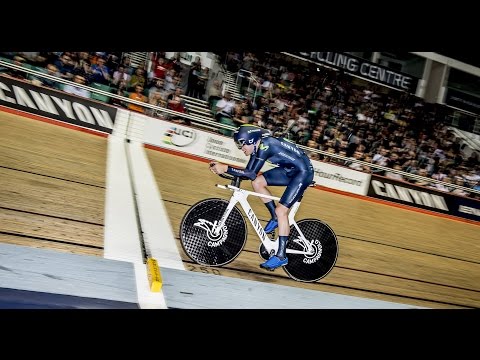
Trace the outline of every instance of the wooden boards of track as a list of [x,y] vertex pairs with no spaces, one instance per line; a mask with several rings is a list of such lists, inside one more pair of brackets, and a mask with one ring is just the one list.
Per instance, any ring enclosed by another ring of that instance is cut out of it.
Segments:
[[[336,232],[339,242],[339,256],[335,267],[327,277],[315,283],[298,283],[288,278],[284,272],[278,270],[271,274],[259,269],[260,258],[258,254],[259,241],[250,225],[246,247],[239,257],[229,264],[220,268],[200,267],[189,260],[178,245],[188,270],[255,280],[304,288],[434,308],[447,308],[480,307],[480,226],[433,216],[374,202],[316,189],[308,189],[296,220],[309,217],[319,218],[327,222]],[[227,182],[209,172],[207,162],[197,161],[152,150],[146,150],[177,238],[181,219],[190,206],[196,202],[209,197],[229,198],[230,192],[214,187],[215,183]],[[267,221],[269,217],[266,208],[256,198],[251,203],[260,220]],[[281,196],[282,188],[272,188],[274,195]],[[243,187],[251,189],[250,184],[244,182]]]
[[107,145],[106,138],[62,127],[16,115],[3,112],[0,115],[0,193],[0,241],[41,248],[52,248],[66,252],[102,256],[103,252],[103,239],[106,153]]

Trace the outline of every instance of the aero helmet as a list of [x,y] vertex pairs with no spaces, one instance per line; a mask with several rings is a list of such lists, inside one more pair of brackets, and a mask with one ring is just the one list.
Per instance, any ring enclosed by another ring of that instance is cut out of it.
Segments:
[[265,135],[263,134],[270,134],[265,130],[257,126],[248,124],[244,124],[235,130],[233,137],[237,148],[241,149],[243,145],[249,145],[256,144],[257,141]]

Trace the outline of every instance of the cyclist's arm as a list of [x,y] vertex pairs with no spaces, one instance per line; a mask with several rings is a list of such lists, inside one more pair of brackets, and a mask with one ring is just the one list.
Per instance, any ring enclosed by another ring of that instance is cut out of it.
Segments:
[[241,176],[249,178],[250,180],[254,180],[265,162],[266,158],[259,157],[255,156],[251,156],[246,168],[244,169],[240,169],[228,166],[227,173],[234,176]]

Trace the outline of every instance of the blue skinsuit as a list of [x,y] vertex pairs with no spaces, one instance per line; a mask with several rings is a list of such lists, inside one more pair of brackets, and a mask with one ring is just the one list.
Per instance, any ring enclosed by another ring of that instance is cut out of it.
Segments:
[[227,172],[230,175],[246,177],[253,181],[266,161],[278,166],[263,173],[268,186],[287,186],[279,202],[283,205],[289,208],[302,196],[304,191],[312,182],[314,175],[313,167],[307,155],[293,143],[282,138],[277,138],[269,136],[262,139],[256,152],[252,153],[249,161],[245,169],[234,168],[229,166]]

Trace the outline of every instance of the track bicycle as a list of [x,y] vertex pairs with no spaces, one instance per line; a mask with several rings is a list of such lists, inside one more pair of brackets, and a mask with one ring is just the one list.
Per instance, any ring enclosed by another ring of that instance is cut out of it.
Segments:
[[[183,249],[189,258],[200,265],[213,266],[223,266],[233,261],[242,252],[247,240],[247,226],[243,215],[236,205],[238,202],[249,220],[260,240],[259,254],[262,259],[267,260],[277,252],[279,242],[267,234],[250,205],[248,200],[248,196],[256,196],[276,200],[280,198],[250,191],[240,188],[241,181],[248,178],[224,174],[218,175],[232,182],[228,185],[215,184],[220,188],[232,191],[230,200],[218,198],[207,198],[192,205],[182,218],[180,226],[180,238]],[[283,268],[289,277],[297,281],[308,282],[314,282],[326,276],[333,268],[336,262],[338,254],[338,244],[336,235],[329,225],[319,219],[309,218],[296,221],[295,216],[301,204],[302,197],[289,209],[288,220],[291,227],[286,252],[289,262]],[[311,187],[316,186],[313,181]]]

